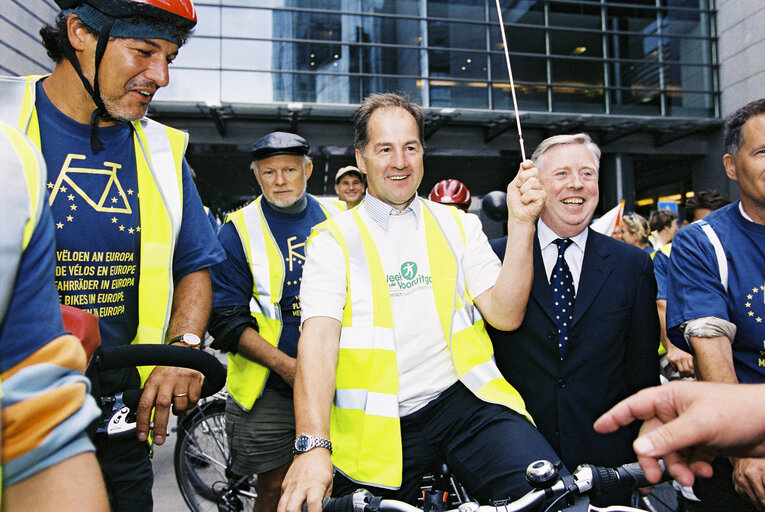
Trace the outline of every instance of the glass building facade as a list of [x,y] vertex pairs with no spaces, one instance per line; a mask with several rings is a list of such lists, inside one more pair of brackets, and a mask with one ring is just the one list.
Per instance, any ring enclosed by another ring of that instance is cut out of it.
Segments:
[[[513,109],[495,1],[487,0],[222,0],[196,2],[200,22],[195,34],[174,65],[171,85],[158,100],[215,104],[259,104],[281,102],[328,104],[357,104],[370,92],[401,91],[425,107],[501,110]],[[709,0],[501,0],[519,107],[525,111],[709,118],[719,115],[714,7]]]

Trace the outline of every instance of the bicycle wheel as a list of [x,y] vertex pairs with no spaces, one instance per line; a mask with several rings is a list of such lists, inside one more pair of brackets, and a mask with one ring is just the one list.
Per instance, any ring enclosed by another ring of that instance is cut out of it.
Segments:
[[174,468],[179,489],[189,509],[195,512],[251,511],[255,500],[256,477],[246,477],[236,481],[229,477],[230,460],[225,429],[225,401],[217,399],[201,405],[180,423],[174,454]]

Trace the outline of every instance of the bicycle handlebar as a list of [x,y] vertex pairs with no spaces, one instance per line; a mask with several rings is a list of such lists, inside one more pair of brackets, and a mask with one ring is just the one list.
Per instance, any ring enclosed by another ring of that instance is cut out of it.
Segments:
[[[213,355],[200,350],[168,345],[144,344],[138,344],[104,348],[93,357],[100,370],[109,370],[139,366],[159,365],[189,368],[201,372],[205,378],[202,386],[201,397],[207,397],[217,392],[225,385],[226,377],[226,370]],[[125,391],[123,395],[123,402],[133,410],[137,405],[142,389]]]
[[[226,383],[226,371],[222,364],[211,354],[191,348],[165,345],[146,344],[103,348],[99,347],[93,357],[89,369],[94,374],[101,371],[132,367],[157,365],[190,368],[200,372],[205,376],[199,398],[204,398],[217,393]],[[143,389],[132,389],[107,397],[100,397],[100,402],[103,412],[101,418],[95,422],[94,435],[105,435],[109,437],[123,436],[135,432],[135,412],[143,392]]]
[[[464,503],[459,508],[445,512],[525,512],[539,510],[543,504],[569,494],[574,496],[594,498],[615,490],[624,489],[634,490],[656,484],[647,481],[640,465],[636,462],[612,468],[589,465],[581,465],[571,476],[559,477],[547,487],[535,489],[515,501],[498,502],[491,506],[480,506],[476,503]],[[337,498],[325,498],[322,503],[323,512],[422,512],[421,509],[400,501],[373,497],[368,491],[362,489],[350,495]],[[661,482],[672,479],[661,461],[663,472]],[[303,512],[307,512],[307,506],[303,503]]]

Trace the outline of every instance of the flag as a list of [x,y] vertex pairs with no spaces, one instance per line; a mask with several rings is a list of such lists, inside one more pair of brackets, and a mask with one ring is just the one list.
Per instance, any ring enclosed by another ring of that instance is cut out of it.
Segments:
[[593,222],[590,226],[593,230],[598,232],[607,236],[611,236],[616,226],[620,224],[623,214],[625,201],[623,198],[614,208],[610,210]]

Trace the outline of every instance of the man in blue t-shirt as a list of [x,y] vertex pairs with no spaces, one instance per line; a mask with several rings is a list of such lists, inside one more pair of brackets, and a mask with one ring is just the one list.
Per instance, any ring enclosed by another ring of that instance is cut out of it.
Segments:
[[[670,261],[667,303],[667,327],[679,328],[695,356],[696,375],[701,380],[734,383],[765,383],[765,246],[765,183],[761,177],[765,155],[765,98],[747,104],[726,119],[725,130],[726,153],[723,159],[727,176],[739,183],[740,200],[713,212],[683,229],[674,238]],[[761,510],[765,503],[765,459],[749,458],[721,458],[714,461],[714,478],[699,481],[694,489],[701,502],[701,510]]]
[[300,321],[299,291],[305,257],[305,243],[313,226],[325,220],[329,214],[318,201],[306,193],[306,185],[314,166],[308,157],[309,143],[301,137],[292,133],[274,132],[259,139],[251,150],[253,161],[251,168],[263,194],[250,204],[232,214],[219,231],[218,237],[227,254],[227,260],[212,268],[213,292],[213,312],[209,329],[215,340],[212,346],[229,353],[226,430],[228,435],[233,470],[237,475],[258,474],[258,498],[253,509],[257,512],[275,512],[281,493],[282,480],[292,460],[295,431],[292,388],[294,381]]
[[[40,30],[46,50],[56,63],[53,72],[45,77],[11,78],[0,80],[0,116],[7,115],[39,145],[48,168],[47,187],[56,240],[56,285],[60,301],[98,315],[103,346],[143,343],[198,346],[212,307],[209,267],[225,258],[207,219],[184,158],[188,135],[144,117],[155,92],[169,83],[168,67],[197,22],[192,0],[56,0],[61,9],[54,24]],[[159,445],[165,442],[170,406],[178,413],[197,404],[203,376],[193,370],[171,367],[145,367],[99,373],[100,396],[134,388],[144,388],[137,414],[137,437],[96,439],[96,449],[114,510],[152,511],[152,472],[147,441],[152,420],[154,442]]]
[[[675,380],[679,378],[694,378],[693,359],[691,355],[677,346],[680,334],[674,331],[668,333],[666,327],[667,283],[669,268],[669,257],[672,247],[672,241],[659,249],[652,251],[651,256],[653,260],[655,277],[657,284],[657,307],[661,324],[660,341],[665,350],[665,354],[660,357],[661,374],[668,380]],[[730,200],[715,190],[705,190],[697,193],[687,201],[684,209],[685,215],[684,226],[701,219],[713,211],[730,204]]]

